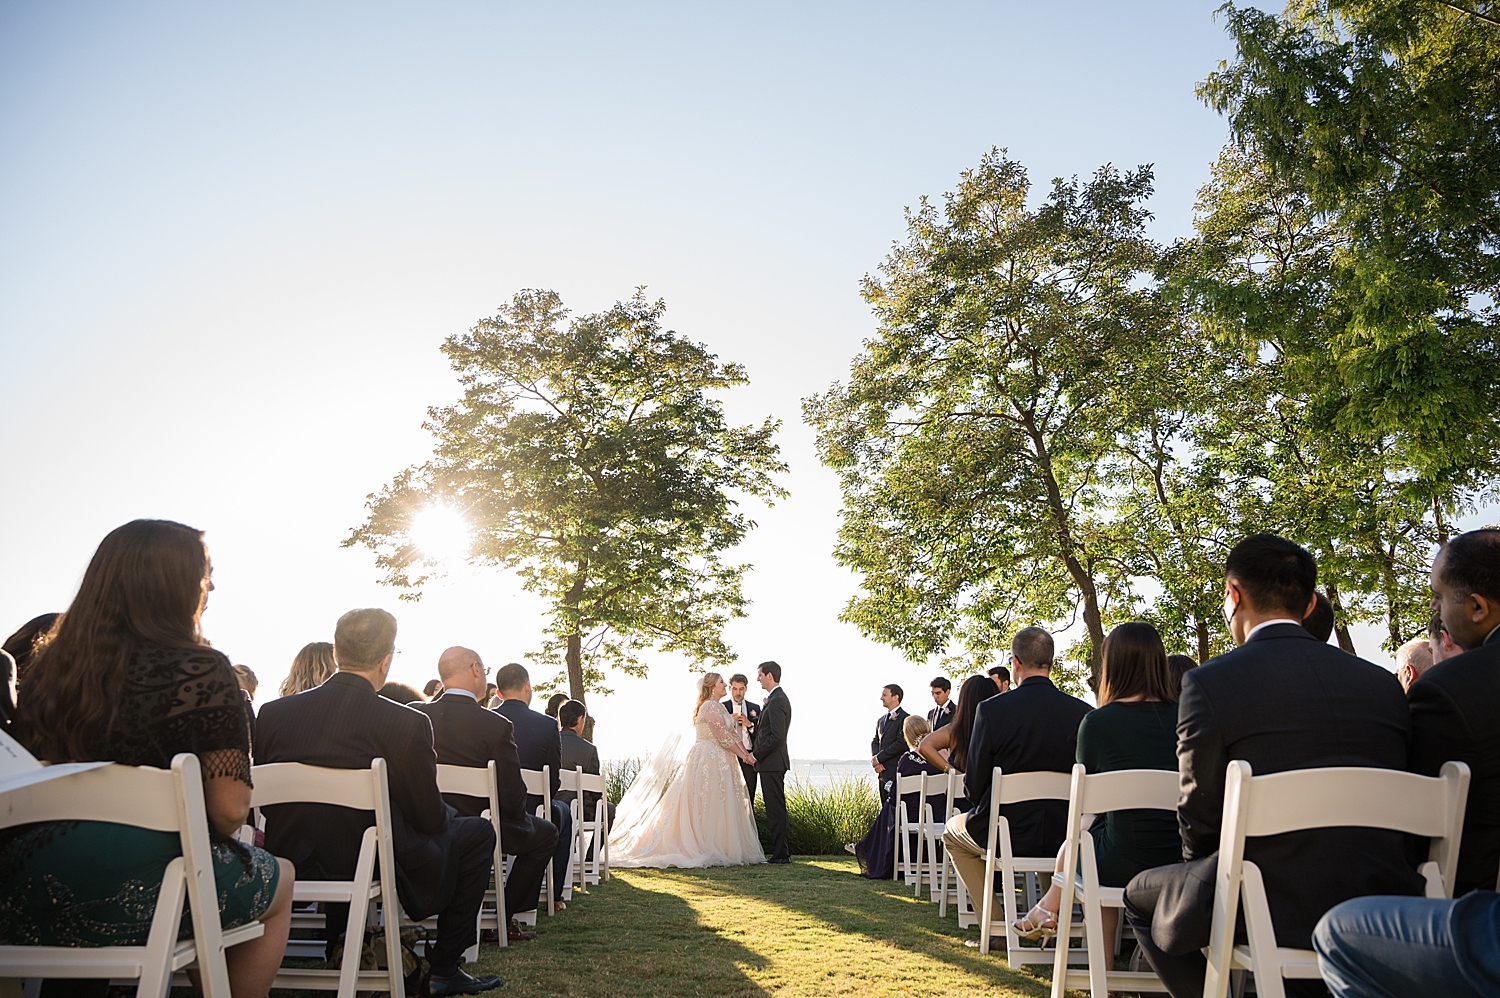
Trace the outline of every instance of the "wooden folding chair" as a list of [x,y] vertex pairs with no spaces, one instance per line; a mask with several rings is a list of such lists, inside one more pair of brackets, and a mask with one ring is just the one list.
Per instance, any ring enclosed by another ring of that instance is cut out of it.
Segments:
[[[1051,964],[1054,959],[1053,951],[1043,948],[1023,947],[1012,925],[1021,916],[1016,901],[1018,889],[1023,891],[1029,907],[1040,895],[1038,873],[1050,877],[1056,862],[1055,855],[1043,857],[1018,857],[1013,854],[1008,819],[998,811],[1001,805],[1044,800],[1068,800],[1071,788],[1071,775],[1066,773],[1038,772],[1003,774],[998,766],[992,770],[989,831],[985,855],[985,890],[978,917],[981,953],[989,953],[991,936],[1000,935],[1005,937],[1008,965],[1015,970],[1026,964]],[[1000,876],[1001,917],[1003,922],[996,933],[994,879],[997,872]],[[1024,877],[1023,885],[1017,885],[1017,877]]]
[[[110,765],[15,788],[0,794],[0,828],[52,821],[100,821],[179,834],[183,854],[167,864],[146,942],[143,946],[72,947],[0,945],[0,978],[16,982],[25,978],[97,978],[135,980],[139,998],[166,998],[174,972],[196,966],[206,998],[231,998],[224,949],[262,936],[265,928],[259,920],[232,930],[222,930],[199,760],[193,754],[176,754],[169,770]],[[185,900],[192,916],[193,938],[178,941]]]
[[[399,930],[404,921],[397,896],[391,808],[385,759],[376,758],[368,770],[335,769],[295,763],[276,763],[253,766],[252,803],[257,809],[279,804],[320,803],[373,812],[374,824],[364,832],[352,881],[297,880],[293,901],[349,905],[343,960],[338,970],[281,967],[271,987],[301,990],[336,990],[339,998],[354,998],[356,991],[389,991],[391,998],[404,998],[403,964]],[[364,933],[376,901],[380,906],[385,928],[387,970],[360,970]],[[380,882],[374,881],[378,861]]]
[[[1205,998],[1224,998],[1232,970],[1249,970],[1254,974],[1256,994],[1262,998],[1284,998],[1283,979],[1318,979],[1320,975],[1315,951],[1278,946],[1260,869],[1243,857],[1246,838],[1331,827],[1359,827],[1385,829],[1431,838],[1429,858],[1420,868],[1427,882],[1426,897],[1451,897],[1462,830],[1470,772],[1464,762],[1445,762],[1439,777],[1424,777],[1389,769],[1342,767],[1297,770],[1256,777],[1248,761],[1236,760],[1228,763],[1211,932],[1204,992]],[[1248,945],[1234,945],[1237,914],[1243,903]]]
[[[440,792],[483,798],[489,801],[489,807],[481,814],[492,823],[495,839],[493,874],[494,878],[493,886],[487,890],[480,909],[479,930],[490,928],[497,930],[500,947],[507,947],[509,922],[505,908],[503,881],[505,866],[501,837],[498,783],[495,761],[491,760],[485,768],[437,765],[437,783]],[[478,942],[463,954],[467,962],[476,962],[478,958]],[[429,921],[435,926],[435,919]]]
[[[1117,810],[1148,809],[1176,812],[1179,794],[1179,778],[1176,770],[1126,770],[1088,775],[1083,764],[1075,764],[1071,776],[1070,803],[1062,873],[1053,873],[1052,882],[1062,890],[1059,904],[1052,990],[1052,998],[1063,998],[1066,988],[1087,988],[1093,998],[1106,998],[1111,990],[1129,992],[1163,992],[1167,990],[1155,973],[1147,971],[1115,971],[1113,965],[1118,936],[1106,940],[1101,929],[1103,908],[1124,909],[1124,888],[1100,886],[1093,837],[1082,825],[1083,814],[1101,815]],[[1085,947],[1083,953],[1072,947],[1074,899],[1081,901]],[[1069,964],[1080,956],[1087,958],[1087,969],[1070,969]]]
[[[550,776],[550,766],[543,766],[541,770],[520,770],[528,796],[539,796],[543,799],[536,811],[537,816],[550,822],[552,818]],[[556,914],[553,865],[549,861],[542,885],[549,917]],[[535,912],[529,912],[517,916],[519,920],[534,924]]]

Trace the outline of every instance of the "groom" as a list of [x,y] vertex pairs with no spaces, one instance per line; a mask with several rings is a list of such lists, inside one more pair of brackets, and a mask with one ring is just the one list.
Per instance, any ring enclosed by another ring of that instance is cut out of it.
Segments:
[[758,665],[757,680],[767,694],[753,735],[752,760],[755,770],[759,775],[772,847],[771,863],[785,864],[790,862],[784,780],[790,765],[786,741],[792,713],[789,699],[780,686],[781,668],[774,660]]

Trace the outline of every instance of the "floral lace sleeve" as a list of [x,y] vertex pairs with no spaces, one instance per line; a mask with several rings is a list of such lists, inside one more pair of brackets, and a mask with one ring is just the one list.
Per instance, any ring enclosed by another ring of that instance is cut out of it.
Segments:
[[731,730],[729,724],[729,714],[718,701],[711,700],[704,703],[700,708],[698,717],[699,721],[707,724],[719,745],[739,758],[744,758],[744,750],[739,740]]
[[146,729],[162,760],[143,764],[169,765],[172,756],[183,751],[197,754],[204,780],[228,777],[250,785],[251,734],[249,709],[227,659],[221,652],[206,647],[192,650],[153,648],[145,652],[142,673],[136,677],[150,717]]

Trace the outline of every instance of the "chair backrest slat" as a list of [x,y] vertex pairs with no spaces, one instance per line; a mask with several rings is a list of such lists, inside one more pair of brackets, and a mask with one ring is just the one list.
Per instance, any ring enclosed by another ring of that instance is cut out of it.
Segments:
[[920,793],[924,788],[924,774],[914,774],[912,775],[897,775],[895,791],[898,795],[904,796],[911,793]]
[[1098,814],[1127,809],[1147,809],[1176,811],[1179,794],[1179,780],[1177,771],[1143,769],[1115,771],[1085,775],[1082,783],[1079,803],[1082,813]]
[[[254,806],[261,807],[282,803],[323,803],[363,810],[375,810],[377,790],[368,770],[319,767],[298,763],[273,763],[254,766],[252,770],[253,787],[252,800]],[[351,773],[365,774],[363,779],[351,779]]]
[[490,790],[489,783],[489,772],[487,768],[468,767],[441,764],[437,765],[437,780],[438,788],[441,793],[451,793],[484,798],[488,798]]
[[46,821],[98,821],[118,823],[159,831],[181,831],[174,775],[170,769],[108,765],[6,791],[0,798],[0,828]]
[[580,789],[584,792],[603,794],[607,792],[607,784],[605,778],[602,774],[595,774],[583,773],[579,775]]
[[1428,837],[1446,835],[1452,784],[1441,779],[1424,778],[1396,770],[1361,767],[1342,767],[1300,770],[1254,777],[1249,783],[1245,834],[1249,837],[1274,835],[1292,831],[1343,826],[1382,828]]
[[581,792],[580,771],[576,768],[572,770],[566,769],[559,769],[559,791]]
[[1041,772],[1001,773],[997,767],[994,778],[999,790],[994,794],[997,804],[1009,804],[1037,800],[1069,800],[1071,788],[1071,773]]

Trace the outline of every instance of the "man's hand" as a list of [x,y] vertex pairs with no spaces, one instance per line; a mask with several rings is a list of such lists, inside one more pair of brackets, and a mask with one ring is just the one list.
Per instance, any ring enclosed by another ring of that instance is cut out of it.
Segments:
[[747,757],[748,764],[753,765],[757,764],[757,760],[755,758],[752,754]]
[[732,715],[736,723],[743,727],[749,727],[751,723],[746,715],[737,714]]
[[877,774],[884,772],[886,767],[876,759],[872,758],[872,767]]

